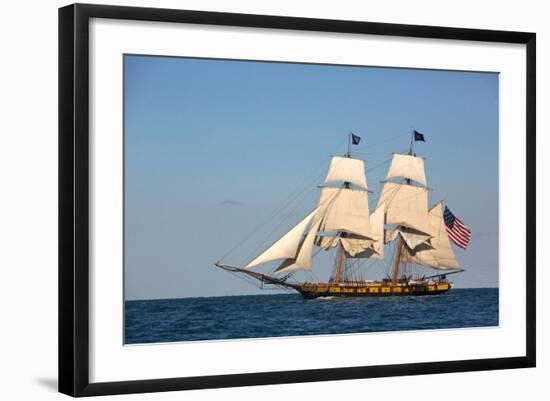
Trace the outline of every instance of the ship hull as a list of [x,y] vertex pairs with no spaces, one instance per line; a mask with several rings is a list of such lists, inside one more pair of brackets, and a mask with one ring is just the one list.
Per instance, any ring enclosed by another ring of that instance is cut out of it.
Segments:
[[301,285],[295,289],[301,294],[304,299],[313,299],[321,297],[359,298],[376,297],[409,296],[422,296],[439,295],[451,289],[452,287],[451,283],[435,283],[437,284],[417,285],[401,285],[397,286],[385,285],[352,285],[354,286],[344,285],[315,284]]

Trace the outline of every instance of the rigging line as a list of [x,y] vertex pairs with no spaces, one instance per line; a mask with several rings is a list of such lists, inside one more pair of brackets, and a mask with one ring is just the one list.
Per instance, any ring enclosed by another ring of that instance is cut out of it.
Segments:
[[390,160],[392,159],[394,155],[393,153],[384,151],[384,152],[377,153],[377,156],[375,157],[369,158],[369,163],[375,163],[375,161],[386,160]]
[[350,270],[352,274],[353,275],[357,278],[361,277],[362,269],[363,268],[362,263],[365,261],[363,261],[359,258],[355,259],[353,259],[353,261],[350,267]]
[[235,272],[233,272],[229,271],[229,273],[248,283],[253,285],[258,288],[261,288],[261,285],[255,280],[254,280],[247,276],[246,275],[244,276]]
[[312,269],[311,271],[310,269],[310,274],[312,277],[315,282],[320,282],[320,280],[315,274]]
[[[288,220],[288,216],[279,221],[264,238],[248,255],[245,261],[249,260],[263,248],[265,244],[281,226],[284,223]],[[304,195],[302,198],[288,214],[290,215],[294,213],[308,196],[309,196],[312,191],[315,191],[315,187],[311,188],[302,194]]]
[[[401,138],[405,136],[409,136],[410,134],[408,133],[406,134],[402,134],[392,137],[386,139],[381,141],[376,142],[372,144],[369,144],[369,147],[373,147],[378,145],[390,142],[397,139]],[[364,143],[367,144],[367,142]]]
[[282,210],[295,200],[296,197],[301,194],[296,191],[285,199],[282,204],[277,207],[271,214],[269,214],[267,219],[261,223],[253,230],[242,240],[238,243],[224,255],[222,259],[226,257],[238,247],[248,240],[262,228],[267,224],[271,222]]
[[380,154],[380,152],[366,152],[356,151],[352,153],[354,154],[352,155],[356,156],[358,155],[363,156],[371,156]]
[[[264,245],[279,228],[286,219],[286,218],[278,223],[264,239],[261,243],[257,245],[255,249],[248,255],[247,260],[251,260],[251,259]],[[301,204],[309,195],[311,191],[315,191],[316,189],[314,186],[304,193],[305,196],[296,205],[293,210],[288,213],[290,214],[294,213]],[[326,203],[330,204],[335,201],[336,197],[341,192],[339,191],[318,205],[319,208]]]
[[392,158],[389,158],[379,163],[372,167],[366,168],[365,170],[366,172],[370,172],[382,166],[392,160]]
[[[379,145],[391,142],[404,137],[407,136],[411,135],[409,134],[402,134],[382,140],[371,144],[371,143],[367,141],[366,140],[364,145],[368,147],[368,149],[370,149]],[[364,148],[363,147],[359,147],[360,150]]]
[[[223,255],[221,259],[223,260],[240,246],[241,246],[251,238],[255,234],[262,228],[272,221],[281,211],[293,202],[301,195],[304,195],[300,191],[303,185],[296,190],[292,193],[277,207],[272,211],[264,221],[257,226],[247,235],[227,252]],[[316,176],[313,182],[316,182],[322,174]],[[307,178],[309,179],[311,177],[311,173]]]
[[[220,259],[223,260],[238,248],[238,247],[243,245],[247,241],[262,228],[267,224],[278,214],[292,202],[300,193],[300,191],[306,184],[311,182],[310,179],[319,169],[325,162],[324,158],[320,163],[319,162],[307,177],[303,180],[300,184],[286,199],[267,216],[269,216],[265,221],[261,223],[240,241],[227,251]],[[323,171],[321,174],[317,174],[314,179],[313,183],[317,181],[324,173]],[[348,142],[346,137],[344,141],[340,141],[337,147],[341,147],[344,142]]]

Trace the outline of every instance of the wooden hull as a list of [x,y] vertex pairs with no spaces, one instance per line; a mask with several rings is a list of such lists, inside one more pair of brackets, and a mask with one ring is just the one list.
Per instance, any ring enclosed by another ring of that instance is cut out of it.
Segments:
[[450,282],[441,283],[412,285],[406,284],[393,286],[389,284],[375,285],[366,285],[306,284],[297,287],[296,290],[302,295],[304,299],[313,299],[321,297],[334,297],[351,298],[378,297],[401,296],[414,296],[437,295],[445,292],[453,288]]
[[446,292],[452,288],[452,283],[445,278],[434,280],[435,277],[445,276],[463,271],[463,270],[423,278],[417,281],[401,279],[393,286],[389,280],[371,281],[362,281],[338,283],[331,282],[327,283],[291,283],[286,280],[263,274],[237,267],[228,266],[219,262],[215,265],[223,269],[231,272],[242,273],[252,277],[262,282],[262,284],[271,284],[281,288],[292,289],[300,293],[306,299],[312,299],[322,297],[332,297],[353,298],[401,296],[416,296],[437,295]]

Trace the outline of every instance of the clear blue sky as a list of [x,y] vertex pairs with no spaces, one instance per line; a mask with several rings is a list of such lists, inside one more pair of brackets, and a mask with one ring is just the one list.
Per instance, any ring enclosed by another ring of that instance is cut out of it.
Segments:
[[[241,279],[215,268],[213,264],[263,222],[269,221],[223,260],[230,264],[241,264],[271,242],[315,207],[330,155],[345,153],[347,133],[350,129],[362,138],[360,145],[352,147],[355,155],[366,160],[371,209],[375,206],[392,152],[405,151],[409,146],[411,127],[425,134],[426,143],[415,143],[416,154],[426,157],[426,169],[431,203],[443,200],[475,233],[467,252],[454,248],[467,272],[452,277],[458,287],[498,287],[498,74],[363,67],[355,67],[137,56],[125,56],[125,299],[169,298],[259,293],[257,289]],[[313,268],[318,279],[327,279],[331,262],[323,256]],[[270,214],[286,201],[290,204],[270,219]]]

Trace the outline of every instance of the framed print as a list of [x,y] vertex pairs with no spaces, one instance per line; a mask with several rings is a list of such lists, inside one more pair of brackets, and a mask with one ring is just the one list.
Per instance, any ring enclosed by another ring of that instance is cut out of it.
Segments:
[[531,367],[535,366],[535,33],[193,11],[76,4],[59,9],[59,391],[74,396],[83,396]]

